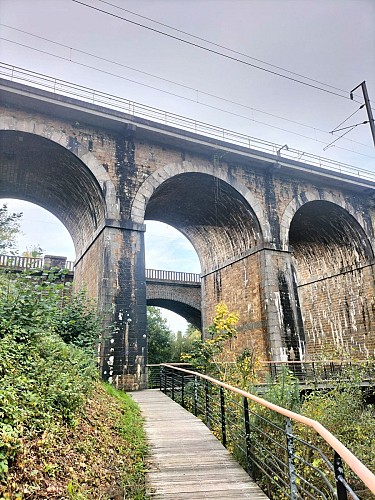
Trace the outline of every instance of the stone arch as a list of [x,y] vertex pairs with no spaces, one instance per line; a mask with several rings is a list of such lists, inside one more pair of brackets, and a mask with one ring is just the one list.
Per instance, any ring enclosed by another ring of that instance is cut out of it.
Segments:
[[368,244],[371,248],[370,240],[365,229],[366,225],[361,212],[357,210],[344,198],[342,194],[323,190],[310,190],[302,192],[290,201],[283,213],[280,226],[280,239],[283,250],[288,251],[289,249],[289,232],[291,223],[297,211],[306,203],[316,201],[325,201],[330,202],[344,209],[358,224],[361,228],[363,232],[367,236]]
[[292,251],[291,259],[306,341],[307,356],[311,358],[318,356],[344,356],[367,357],[375,348],[374,328],[375,324],[374,309],[375,283],[372,269],[374,260],[374,253],[369,239],[353,209],[339,196],[322,196],[317,200],[311,193],[308,197],[305,193],[298,201],[300,206],[293,205],[294,214],[289,224],[287,248]]
[[198,310],[201,308],[201,286],[190,286],[165,284],[148,282],[147,284],[146,293],[147,300],[174,300]]
[[101,229],[105,223],[108,212],[103,191],[97,179],[92,172],[79,158],[66,148],[48,138],[35,134],[13,130],[1,130],[0,135],[1,149],[3,153],[0,175],[0,197],[18,198],[36,204],[46,209],[58,218],[68,230],[71,235],[78,256],[90,244],[95,233]]
[[229,185],[243,197],[252,209],[259,223],[263,239],[267,242],[271,237],[271,232],[268,220],[264,215],[264,210],[260,203],[249,189],[235,178],[229,175],[228,170],[224,168],[218,167],[210,163],[182,161],[184,162],[165,165],[154,172],[146,179],[137,192],[132,204],[131,217],[134,222],[143,223],[148,202],[155,191],[161,184],[175,176],[186,173],[199,173],[206,174],[219,179]]
[[119,208],[116,199],[116,191],[113,183],[108,173],[96,157],[94,153],[89,150],[88,142],[75,141],[64,128],[58,128],[46,120],[42,122],[38,120],[24,120],[14,114],[8,114],[5,112],[1,119],[1,131],[10,131],[30,134],[42,137],[50,141],[63,147],[79,158],[84,165],[89,169],[99,184],[105,196],[107,208],[107,217],[115,219],[119,216]]
[[179,230],[190,242],[197,253],[204,274],[219,267],[246,257],[250,253],[260,247],[262,243],[262,234],[256,216],[247,202],[233,187],[217,178],[206,174],[198,173],[183,173],[169,179],[160,185],[155,191],[148,202],[145,214],[146,219],[155,220],[169,224]]
[[201,285],[183,284],[159,281],[148,280],[146,286],[146,293],[147,305],[150,305],[165,308],[181,316],[196,327],[201,330],[202,326],[201,303]]

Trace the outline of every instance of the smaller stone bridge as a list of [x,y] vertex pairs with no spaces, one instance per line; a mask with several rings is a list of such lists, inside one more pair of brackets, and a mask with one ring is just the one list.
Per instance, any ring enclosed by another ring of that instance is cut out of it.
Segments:
[[[200,274],[150,269],[146,269],[146,283],[147,305],[161,307],[172,311],[181,316],[197,328],[201,330],[201,279]],[[4,268],[16,270],[39,269],[49,269],[52,267],[56,267],[68,270],[67,277],[68,280],[73,280],[74,274],[74,262],[69,261],[64,257],[59,256],[47,255],[43,258],[18,256],[0,255],[0,268]]]
[[169,271],[146,269],[146,291],[147,305],[151,305],[164,308],[172,311],[180,315],[197,328],[201,330],[201,279],[199,274]]

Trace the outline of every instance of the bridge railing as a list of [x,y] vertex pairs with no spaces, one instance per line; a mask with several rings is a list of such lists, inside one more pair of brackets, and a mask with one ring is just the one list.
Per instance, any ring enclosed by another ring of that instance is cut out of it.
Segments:
[[171,271],[151,269],[146,269],[146,279],[151,279],[165,281],[179,281],[184,282],[195,283],[200,284],[201,280],[200,274]]
[[372,361],[365,361],[336,360],[331,360],[290,361],[276,361],[262,362],[261,365],[265,368],[265,372],[269,374],[270,378],[273,379],[282,372],[285,367],[300,381],[308,385],[327,385],[326,383],[332,381],[338,381],[342,379],[346,379],[353,369],[361,378],[361,383],[365,385],[375,380],[375,363]]
[[0,74],[3,78],[17,82],[31,84],[35,87],[68,97],[72,96],[81,100],[97,105],[101,105],[137,117],[149,119],[155,122],[167,125],[254,150],[268,153],[275,156],[275,161],[281,161],[281,152],[283,158],[298,161],[316,167],[345,174],[365,180],[374,181],[374,176],[373,172],[315,155],[290,148],[283,148],[278,144],[262,140],[233,131],[161,110],[103,92],[18,67],[4,63],[0,63]]
[[[4,255],[0,255],[0,267],[4,268],[17,270],[38,269],[42,269],[46,268],[46,263],[44,258],[28,257],[20,256]],[[68,269],[70,271],[74,270],[74,261],[64,261],[64,269]]]
[[164,364],[161,370],[160,386],[162,391],[195,415],[201,418],[216,436],[231,451],[235,457],[271,499],[331,499],[346,500],[350,498],[355,500],[373,498],[371,493],[375,494],[375,477],[368,468],[351,453],[340,441],[318,422],[278,406],[252,394],[229,385],[213,378],[181,367]]
[[[17,270],[36,269],[42,269],[46,267],[45,259],[41,258],[7,255],[0,255],[0,267]],[[200,284],[201,280],[200,274],[151,269],[146,269],[146,279],[151,279],[163,281],[173,281]],[[74,261],[65,261],[64,268],[74,272]]]

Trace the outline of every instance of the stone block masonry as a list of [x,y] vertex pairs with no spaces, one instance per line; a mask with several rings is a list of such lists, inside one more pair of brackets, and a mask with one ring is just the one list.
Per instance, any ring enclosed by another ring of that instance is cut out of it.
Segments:
[[[221,301],[239,314],[238,337],[233,344],[234,354],[248,347],[255,348],[263,360],[314,359],[324,356],[369,357],[375,354],[375,289],[374,285],[375,179],[349,176],[194,134],[97,106],[11,82],[1,84],[0,177],[0,196],[23,199],[38,204],[55,214],[69,230],[76,248],[76,286],[85,286],[91,296],[98,299],[105,325],[101,347],[102,376],[127,389],[137,389],[146,386],[144,366],[147,362],[146,301],[163,301],[169,308],[176,306],[189,321],[201,321],[204,328],[212,322],[216,304]],[[193,302],[176,287],[173,294],[167,296],[155,288],[152,296],[146,296],[144,233],[146,220],[157,220],[175,227],[193,244],[201,263],[202,295]]]

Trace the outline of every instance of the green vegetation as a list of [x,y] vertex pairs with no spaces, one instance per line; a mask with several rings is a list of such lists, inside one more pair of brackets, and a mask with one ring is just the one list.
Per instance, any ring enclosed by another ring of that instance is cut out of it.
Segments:
[[247,347],[239,354],[234,354],[231,348],[232,340],[236,338],[237,334],[236,325],[238,321],[238,315],[229,311],[227,306],[221,302],[216,305],[215,315],[213,322],[208,328],[204,338],[195,336],[190,339],[189,349],[182,353],[181,359],[190,364],[197,370],[210,375],[222,381],[227,382],[237,387],[244,389],[248,389],[254,385],[257,380],[257,371],[260,367],[259,362],[259,357],[254,349]]
[[3,204],[0,208],[0,254],[11,253],[13,254],[16,246],[16,240],[17,236],[20,232],[20,226],[19,221],[22,216],[22,213],[9,213],[6,204]]
[[139,412],[129,397],[110,388],[104,389],[98,378],[94,354],[94,347],[98,338],[100,321],[95,312],[95,305],[88,300],[83,292],[73,295],[67,285],[55,283],[57,273],[52,270],[48,274],[32,273],[0,273],[0,494],[5,499],[41,498],[104,499],[125,497],[137,499],[146,498],[144,483],[144,457],[146,449]]
[[[331,381],[331,387],[325,390],[315,389],[302,399],[298,378],[285,366],[273,380],[269,377],[266,385],[259,390],[256,384],[260,377],[259,372],[261,367],[256,353],[250,349],[246,349],[234,358],[230,343],[237,335],[236,328],[237,316],[229,312],[224,303],[217,306],[214,320],[208,331],[205,339],[195,342],[190,353],[182,357],[199,370],[234,386],[242,388],[275,404],[319,421],[365,464],[371,470],[375,469],[375,413],[373,405],[366,405],[360,385],[363,375],[360,367],[343,369],[336,379]],[[252,430],[252,447],[257,441],[262,444],[262,461],[273,461],[273,457],[280,456],[282,448],[285,444],[285,417],[249,400]],[[323,491],[326,486],[320,475],[316,473],[313,467],[322,469],[334,484],[332,473],[318,452],[305,446],[302,441],[295,440],[295,454],[307,461],[296,461],[297,472],[307,478]],[[293,426],[293,433],[301,439],[318,447],[329,459],[333,461],[333,452],[329,445],[313,430],[295,422]],[[246,466],[246,455],[242,443],[238,443],[238,427],[227,428],[227,446],[233,453],[239,462]],[[260,469],[256,469],[252,474],[271,498],[279,499],[286,498],[280,489],[276,478],[273,486]],[[235,396],[226,400],[226,410],[237,423],[242,420],[241,400]],[[361,498],[369,498],[366,492],[362,491],[363,485],[346,466],[346,475],[349,482]],[[211,410],[218,413],[212,416],[211,429],[217,437],[221,437],[219,406],[211,402]],[[186,390],[185,400],[192,401],[192,395]],[[211,388],[218,395],[218,389]],[[313,468],[305,464],[312,463]]]
[[173,362],[180,362],[182,353],[189,352],[192,348],[193,343],[195,339],[200,339],[201,333],[190,324],[185,335],[180,332],[175,336],[173,332],[168,327],[166,319],[162,317],[160,310],[157,307],[147,306],[147,327],[148,349],[148,364],[155,364]]

